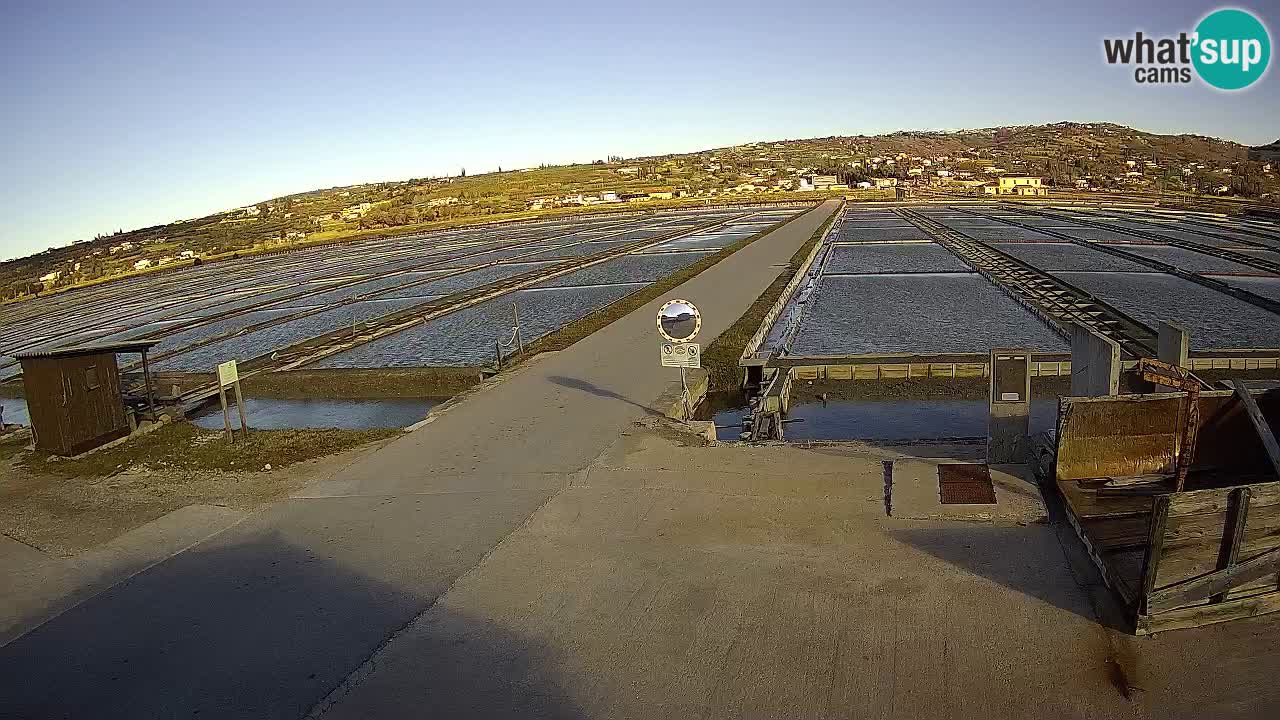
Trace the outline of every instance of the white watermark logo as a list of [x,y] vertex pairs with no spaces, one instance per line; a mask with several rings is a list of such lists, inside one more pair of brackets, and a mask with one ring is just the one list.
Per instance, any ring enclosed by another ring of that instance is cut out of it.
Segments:
[[1239,90],[1250,86],[1262,77],[1268,67],[1271,51],[1270,37],[1266,27],[1255,15],[1243,10],[1228,8],[1216,10],[1201,19],[1192,32],[1182,32],[1172,37],[1151,37],[1138,30],[1133,37],[1103,39],[1105,60],[1112,65],[1134,65],[1134,81],[1141,84],[1189,84],[1195,75],[1212,87],[1223,90]]

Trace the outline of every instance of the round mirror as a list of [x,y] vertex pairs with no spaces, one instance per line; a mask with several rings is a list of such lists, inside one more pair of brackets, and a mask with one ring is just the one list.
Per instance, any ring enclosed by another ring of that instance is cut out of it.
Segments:
[[692,304],[687,301],[678,299],[667,302],[661,309],[658,315],[658,328],[661,335],[673,342],[684,342],[692,340],[699,332],[701,323],[699,310]]

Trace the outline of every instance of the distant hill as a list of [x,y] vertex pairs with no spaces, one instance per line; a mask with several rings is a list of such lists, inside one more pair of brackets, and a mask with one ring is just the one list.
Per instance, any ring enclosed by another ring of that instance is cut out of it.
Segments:
[[624,159],[615,156],[589,164],[554,166],[329,188],[277,198],[195,219],[101,236],[0,264],[0,300],[132,273],[224,256],[376,234],[408,233],[476,221],[537,216],[541,208],[622,201],[630,195],[663,197],[684,194],[701,200],[728,196],[738,199],[785,197],[800,175],[832,175],[849,186],[876,176],[897,176],[906,185],[988,179],[1003,172],[1043,175],[1051,187],[1073,187],[1082,180],[1091,187],[1136,192],[1162,190],[1235,195],[1272,201],[1280,192],[1276,175],[1263,173],[1261,162],[1274,160],[1280,142],[1258,148],[1200,135],[1158,135],[1115,124],[1062,122],[1048,125],[999,127],[952,131],[902,131],[881,135],[859,135],[761,142],[689,153]]
[[1270,144],[1251,148],[1248,150],[1248,156],[1251,161],[1260,162],[1280,162],[1280,139]]

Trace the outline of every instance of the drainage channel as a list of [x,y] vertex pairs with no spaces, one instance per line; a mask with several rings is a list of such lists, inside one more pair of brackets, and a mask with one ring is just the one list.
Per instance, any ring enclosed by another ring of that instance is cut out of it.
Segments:
[[[796,392],[787,411],[786,440],[791,441],[858,441],[890,444],[914,441],[939,442],[961,442],[985,437],[988,431],[989,405],[985,397],[858,397],[830,398],[812,397],[806,392]],[[744,393],[732,391],[711,394],[699,407],[695,418],[714,421],[719,442],[741,441],[751,409]],[[1052,429],[1056,423],[1057,403],[1056,392],[1033,398],[1030,413],[1031,434]],[[837,381],[843,384],[874,383],[882,381]]]
[[[403,428],[424,419],[431,409],[442,402],[444,398],[346,399],[326,399],[322,398],[300,399],[248,398],[244,401],[248,427],[258,430],[309,429],[347,429],[354,430]],[[196,425],[206,429],[221,430],[225,426],[221,409],[214,407],[197,415],[193,420]],[[233,429],[239,429],[238,413],[231,412]]]

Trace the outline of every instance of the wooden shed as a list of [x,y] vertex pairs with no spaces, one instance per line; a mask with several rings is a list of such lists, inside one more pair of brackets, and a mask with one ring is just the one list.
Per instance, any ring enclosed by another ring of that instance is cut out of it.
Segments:
[[116,359],[116,353],[142,353],[147,400],[154,413],[154,403],[146,354],[158,341],[145,340],[123,343],[66,347],[15,354],[21,363],[27,405],[36,447],[55,454],[69,456],[82,453],[129,434],[131,430],[123,399],[121,379]]

